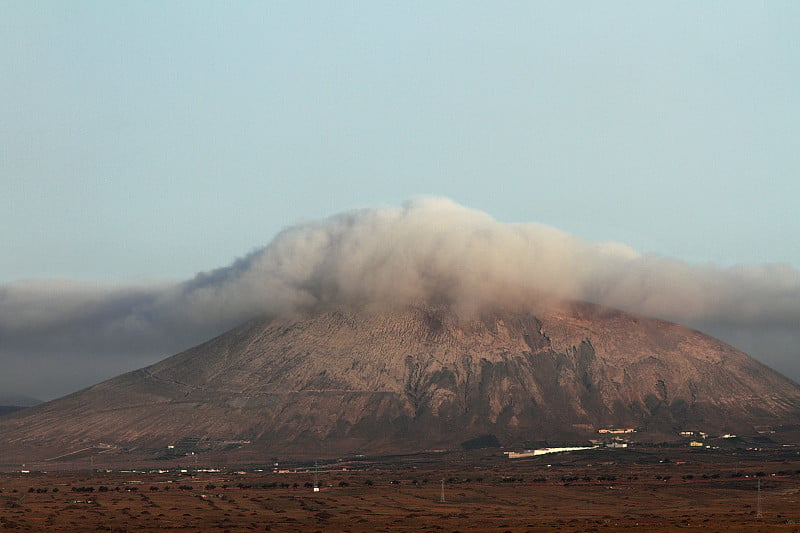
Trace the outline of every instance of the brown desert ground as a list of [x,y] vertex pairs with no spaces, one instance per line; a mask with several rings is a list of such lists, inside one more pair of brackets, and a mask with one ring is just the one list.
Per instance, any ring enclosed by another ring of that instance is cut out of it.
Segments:
[[[230,467],[220,471],[202,465],[206,458],[188,458],[182,468],[101,471],[19,472],[0,474],[0,530],[35,531],[326,531],[356,532],[371,531],[674,531],[800,531],[800,457],[797,446],[781,446],[770,449],[721,451],[682,448],[600,449],[509,460],[500,449],[435,453],[375,459],[361,457],[318,463],[280,463],[275,472],[263,466]],[[321,491],[312,489],[316,477]]]

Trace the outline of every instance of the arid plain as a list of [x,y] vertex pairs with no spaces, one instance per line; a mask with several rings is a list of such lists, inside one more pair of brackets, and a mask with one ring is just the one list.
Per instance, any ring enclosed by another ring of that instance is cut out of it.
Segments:
[[684,447],[600,449],[512,460],[496,449],[378,458],[361,457],[320,462],[233,466],[218,470],[203,464],[207,458],[191,458],[157,468],[7,473],[0,475],[0,529],[24,531],[439,531],[666,531],[689,529],[699,531],[800,531],[800,456],[795,446],[778,446],[756,450],[692,450]]

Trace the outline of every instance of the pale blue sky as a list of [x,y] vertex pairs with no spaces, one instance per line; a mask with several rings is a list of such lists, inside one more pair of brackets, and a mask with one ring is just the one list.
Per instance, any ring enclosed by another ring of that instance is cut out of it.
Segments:
[[162,2],[42,2],[2,0],[0,10],[0,283],[33,278],[72,278],[88,280],[180,279],[220,266],[267,242],[284,226],[357,207],[397,203],[419,194],[443,195],[507,222],[541,221],[591,240],[618,240],[641,250],[701,263],[786,263],[800,267],[800,30],[799,2]]

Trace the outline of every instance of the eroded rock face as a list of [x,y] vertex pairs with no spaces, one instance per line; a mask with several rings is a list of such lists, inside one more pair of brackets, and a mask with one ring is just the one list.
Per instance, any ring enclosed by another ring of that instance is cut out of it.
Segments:
[[506,446],[534,440],[585,438],[601,427],[622,426],[667,433],[686,427],[722,432],[745,432],[757,425],[800,422],[800,387],[741,352],[717,340],[685,327],[586,304],[571,304],[546,312],[533,313],[497,311],[463,315],[448,307],[423,305],[390,312],[351,312],[340,310],[269,320],[255,320],[196,347],[141,370],[128,373],[72,395],[0,420],[0,447],[101,441],[120,445],[161,446],[184,437],[200,437],[219,441],[246,440],[274,453],[396,453],[455,446],[479,435],[494,435]]

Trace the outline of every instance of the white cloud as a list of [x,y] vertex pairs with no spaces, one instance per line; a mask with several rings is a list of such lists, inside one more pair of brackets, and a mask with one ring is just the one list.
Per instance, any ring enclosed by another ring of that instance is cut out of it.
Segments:
[[[721,331],[781,331],[781,351],[798,344],[786,343],[786,335],[800,342],[800,271],[784,265],[757,265],[726,268],[692,265],[675,259],[641,254],[621,243],[592,243],[548,226],[533,223],[507,224],[443,198],[422,198],[398,207],[383,207],[356,211],[285,229],[273,242],[226,267],[199,275],[184,283],[155,286],[101,286],[55,281],[17,283],[0,287],[0,335],[5,339],[0,354],[8,359],[23,353],[51,355],[69,343],[71,353],[121,354],[138,353],[169,355],[163,351],[197,342],[256,315],[288,313],[299,309],[343,305],[399,305],[426,300],[447,301],[463,307],[527,305],[545,296],[589,301]],[[790,375],[797,371],[797,358],[783,353],[774,357]],[[759,353],[769,363],[769,353]]]

